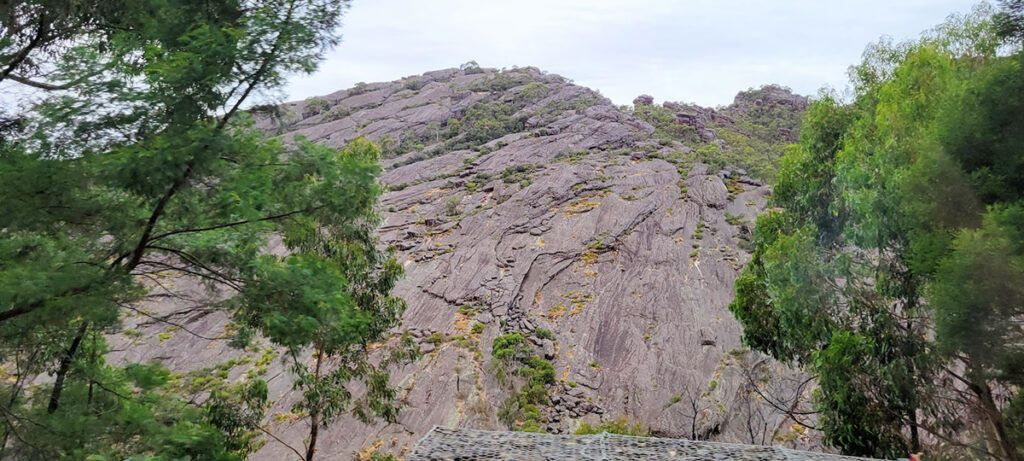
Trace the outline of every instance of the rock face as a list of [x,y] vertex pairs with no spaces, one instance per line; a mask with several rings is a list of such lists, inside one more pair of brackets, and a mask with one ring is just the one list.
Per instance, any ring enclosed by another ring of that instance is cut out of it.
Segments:
[[[500,71],[441,70],[388,83],[374,83],[286,106],[283,118],[262,118],[261,127],[338,147],[360,135],[382,142],[389,157],[381,180],[392,188],[382,199],[381,241],[395,247],[407,273],[396,290],[409,303],[402,327],[421,343],[422,359],[392,372],[406,403],[397,424],[366,426],[347,416],[321,434],[319,451],[323,459],[347,459],[357,451],[370,449],[405,457],[415,442],[435,425],[488,429],[507,429],[496,415],[510,391],[491,373],[491,345],[497,335],[518,332],[527,338],[536,355],[552,363],[558,382],[548,388],[550,403],[541,406],[543,430],[567,434],[584,421],[594,424],[620,418],[645,426],[653,435],[768,444],[784,441],[799,448],[815,444],[793,421],[775,412],[756,397],[755,390],[775,389],[797,406],[808,394],[798,375],[740,348],[740,328],[726,308],[733,295],[733,282],[749,256],[742,248],[755,216],[763,210],[771,189],[737,171],[710,172],[702,165],[676,165],[647,154],[662,148],[649,139],[653,129],[594,92],[533,68]],[[158,358],[176,370],[206,366],[243,354],[221,343],[177,333],[134,359]],[[274,403],[267,424],[279,438],[301,447],[308,423],[288,415],[295,398],[285,366],[275,359],[265,370]],[[226,319],[213,314],[187,321],[190,330],[212,338],[222,334]],[[255,458],[284,460],[291,452],[278,442],[268,441]],[[715,112],[679,107],[701,124]],[[138,319],[135,327],[147,332],[163,331]],[[244,376],[244,367],[237,367],[229,376]]]
[[741,109],[747,106],[771,106],[776,105],[787,106],[801,110],[806,109],[810,101],[808,97],[792,93],[791,89],[776,85],[766,85],[760,88],[739,92],[735,98],[732,107]]

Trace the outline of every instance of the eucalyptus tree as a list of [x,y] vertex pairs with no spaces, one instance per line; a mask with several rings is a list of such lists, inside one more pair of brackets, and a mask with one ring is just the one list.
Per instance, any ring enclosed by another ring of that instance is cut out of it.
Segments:
[[1007,17],[981,5],[971,15],[955,16],[914,43],[881,42],[868,48],[863,64],[851,68],[856,97],[847,105],[825,95],[813,104],[802,127],[800,142],[785,155],[772,198],[777,209],[757,219],[754,256],[737,282],[737,297],[730,308],[743,325],[746,344],[808,370],[817,380],[815,403],[826,442],[854,454],[894,457],[924,449],[1017,460],[1022,446],[1019,387],[1024,376],[1024,331],[1019,326],[1024,307],[1023,197],[1024,185],[1024,105],[1023,54],[992,20]]

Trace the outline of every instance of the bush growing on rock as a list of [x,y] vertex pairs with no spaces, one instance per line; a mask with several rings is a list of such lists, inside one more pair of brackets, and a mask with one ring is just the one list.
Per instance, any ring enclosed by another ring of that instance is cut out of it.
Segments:
[[548,95],[549,91],[547,86],[538,82],[531,82],[524,86],[518,96],[525,101],[534,101],[545,97]]
[[346,106],[342,105],[337,105],[331,109],[325,117],[325,121],[335,121],[351,115],[351,109]]
[[302,113],[302,117],[306,118],[322,114],[330,109],[330,103],[323,98],[317,97],[306,99]]
[[455,216],[459,215],[460,211],[459,207],[461,203],[461,199],[456,196],[451,196],[445,203],[445,214],[448,216]]
[[534,332],[535,336],[540,339],[553,339],[554,335],[552,331],[547,329],[541,328],[537,328]]
[[407,80],[403,83],[403,88],[408,90],[417,91],[421,89],[428,83],[418,78],[415,78]]
[[581,423],[575,434],[579,435],[598,434],[605,432],[615,434],[646,437],[650,435],[648,431],[639,422],[632,425],[630,425],[628,420],[624,415],[614,420],[597,425],[592,425],[586,422]]
[[460,65],[460,70],[462,70],[465,74],[469,75],[483,73],[484,71],[475,60],[472,60]]

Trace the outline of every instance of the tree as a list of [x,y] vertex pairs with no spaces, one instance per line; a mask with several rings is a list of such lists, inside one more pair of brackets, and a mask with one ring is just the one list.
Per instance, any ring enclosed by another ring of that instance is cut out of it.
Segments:
[[[189,310],[225,309],[239,320],[237,344],[245,344],[256,330],[296,353],[309,344],[325,355],[353,354],[384,335],[404,305],[386,294],[400,272],[390,256],[374,246],[375,204],[380,191],[375,147],[362,140],[342,152],[296,140],[288,145],[253,128],[253,117],[242,108],[255,97],[279,87],[288,73],[313,71],[325,50],[339,43],[336,28],[348,0],[165,1],[148,4],[36,0],[0,6],[0,87],[33,89],[18,108],[7,108],[0,126],[0,336],[0,362],[8,363],[1,407],[4,446],[26,457],[82,459],[94,455],[120,459],[150,456],[237,459],[252,448],[266,395],[257,378],[241,392],[226,382],[200,390],[211,398],[191,399],[189,386],[151,365],[110,366],[103,363],[102,334],[118,330],[121,314],[150,299],[182,294],[161,279],[168,275],[201,283],[209,293]],[[370,381],[366,413],[393,417],[384,369],[365,366],[349,377]],[[177,435],[141,423],[156,416],[194,434]],[[264,251],[274,237],[282,236],[287,257],[268,256]],[[286,280],[302,295],[286,300],[273,290]],[[319,426],[344,407],[326,403]],[[89,442],[73,447],[69,429],[76,427]],[[168,443],[194,440],[187,451],[174,451]],[[35,376],[52,374],[52,384],[32,385]],[[295,333],[316,332],[300,339]]]
[[982,5],[968,16],[955,16],[917,42],[894,44],[884,41],[867,49],[864,63],[852,69],[857,98],[845,106],[826,96],[812,104],[801,130],[800,143],[785,154],[772,200],[779,210],[758,218],[753,258],[736,284],[737,296],[730,308],[743,325],[748,346],[801,366],[816,378],[815,405],[826,441],[850,453],[877,456],[899,456],[922,449],[926,438],[1000,459],[1015,460],[1019,455],[1006,420],[1019,381],[1020,333],[1014,325],[1020,314],[1020,215],[1023,150],[1020,55],[1002,57],[995,52],[1002,46],[992,22],[993,12]]
[[[247,289],[236,300],[240,315],[247,326],[256,329],[276,343],[287,347],[296,379],[293,387],[304,394],[295,409],[310,416],[310,434],[303,459],[310,461],[314,458],[319,429],[327,426],[343,412],[351,412],[366,423],[377,415],[392,423],[397,415],[396,393],[388,384],[387,364],[413,355],[411,337],[404,338],[406,348],[397,350],[388,360],[375,366],[369,359],[368,344],[382,339],[398,322],[405,307],[403,300],[389,295],[402,270],[391,254],[377,250],[376,227],[380,219],[369,211],[357,220],[318,220],[302,217],[289,221],[285,234],[287,243],[294,253],[285,257],[266,255],[257,260]],[[364,168],[372,165],[375,169],[380,151],[369,141],[358,139],[340,154]],[[361,399],[354,399],[347,386],[353,379],[365,382],[367,391]],[[327,156],[338,155],[330,148],[307,145],[307,149],[320,151]],[[312,365],[306,361],[303,353],[308,345],[313,347]],[[379,185],[371,181],[372,196],[379,194]]]
[[1006,40],[1020,42],[1024,41],[1024,1],[1020,0],[999,0],[1003,10],[994,16],[994,21],[998,34]]

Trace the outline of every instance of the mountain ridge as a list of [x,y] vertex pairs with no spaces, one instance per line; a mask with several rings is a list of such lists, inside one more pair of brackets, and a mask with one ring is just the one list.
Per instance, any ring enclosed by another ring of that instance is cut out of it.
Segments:
[[[794,411],[805,408],[810,397],[806,378],[764,357],[741,350],[739,326],[725,307],[732,298],[732,283],[749,257],[746,251],[753,220],[765,207],[771,188],[739,168],[723,166],[737,136],[795,139],[789,119],[781,127],[763,126],[768,135],[733,131],[739,109],[788,107],[798,115],[807,99],[770,86],[772,98],[738,97],[733,109],[714,110],[676,104],[636,104],[631,114],[594,91],[531,67],[502,71],[465,66],[350,89],[275,107],[253,107],[258,127],[278,133],[290,143],[299,137],[337,147],[362,136],[380,143],[384,155],[381,242],[395,247],[407,274],[394,290],[409,303],[399,333],[408,332],[419,344],[424,357],[391,373],[406,405],[396,425],[364,425],[348,415],[325,431],[318,452],[340,458],[377,451],[404,457],[417,439],[436,424],[486,429],[509,428],[563,433],[620,419],[640,424],[653,435],[818,448],[818,441],[806,428],[762,400],[767,393]],[[145,341],[149,347],[134,349],[132,360],[160,360],[176,372],[218,365],[226,359],[253,356],[253,362],[228,367],[226,380],[243,379],[254,368],[268,381],[273,405],[267,422],[278,437],[298,447],[306,424],[290,411],[295,398],[285,366],[270,349],[236,351],[219,342],[167,331],[167,327],[137,316],[125,320],[126,328],[149,333],[144,340],[120,335],[119,341]],[[211,312],[188,318],[187,330],[213,338],[230,327],[225,313]],[[284,459],[289,450],[271,440],[254,456],[259,459]],[[175,311],[180,306],[169,300],[149,307],[156,313]]]

